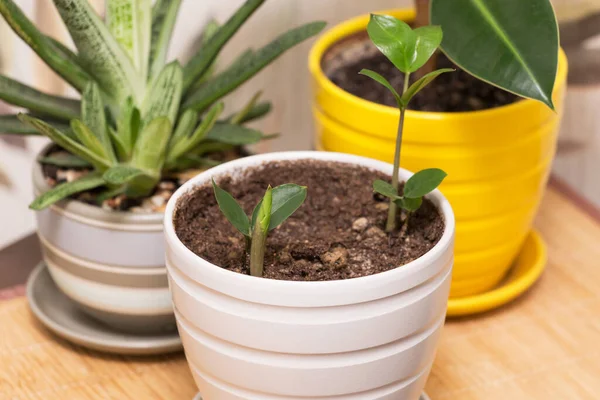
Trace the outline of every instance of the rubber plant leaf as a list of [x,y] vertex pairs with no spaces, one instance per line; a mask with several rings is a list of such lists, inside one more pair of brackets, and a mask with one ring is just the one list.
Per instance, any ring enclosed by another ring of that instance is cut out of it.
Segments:
[[139,100],[145,88],[145,80],[135,69],[132,61],[123,48],[111,34],[107,27],[93,9],[87,0],[53,0],[78,50],[78,56],[84,66],[100,84],[104,93],[119,104],[130,95]]
[[407,180],[404,186],[403,196],[404,198],[413,199],[422,197],[434,190],[440,185],[447,175],[443,170],[435,168],[421,170],[416,173]]
[[323,22],[313,22],[291,30],[283,34],[267,45],[257,51],[251,56],[234,65],[204,84],[184,102],[184,107],[194,109],[199,112],[204,110],[216,101],[232,91],[245,82],[289,49],[320,32],[326,24]]
[[29,207],[34,210],[42,210],[55,203],[74,194],[99,187],[105,185],[105,182],[100,172],[95,172],[86,175],[74,181],[60,184],[48,191],[42,194],[31,203]]
[[232,195],[217,185],[213,178],[212,182],[214,193],[220,210],[231,224],[244,235],[248,237],[251,235],[250,229],[250,225],[248,217],[238,202],[234,199]]
[[559,38],[557,22],[550,0],[457,0],[453,1],[441,0],[431,0],[430,9],[432,24],[440,25],[445,35],[441,47],[445,54],[462,69],[482,80],[521,96],[538,100],[553,108],[552,93],[558,66]]

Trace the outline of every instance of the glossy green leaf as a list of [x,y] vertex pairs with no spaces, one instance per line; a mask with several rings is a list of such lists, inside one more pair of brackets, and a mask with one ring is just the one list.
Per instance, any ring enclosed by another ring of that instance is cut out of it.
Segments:
[[110,32],[125,51],[132,61],[135,69],[141,76],[144,81],[147,79],[148,57],[150,47],[151,31],[151,20],[152,0],[106,0],[106,24]]
[[313,22],[289,31],[285,33],[266,46],[257,51],[250,57],[228,69],[203,85],[184,102],[184,107],[194,109],[200,112],[204,110],[216,101],[229,93],[253,76],[289,49],[300,43],[308,38],[318,34],[325,26],[325,22]]
[[149,74],[150,80],[158,75],[165,65],[169,45],[173,32],[179,9],[181,4],[181,0],[157,0],[152,9],[151,44],[149,58]]
[[92,79],[89,73],[85,70],[77,63],[61,54],[61,50],[55,52],[56,48],[52,42],[48,40],[47,36],[41,33],[12,0],[0,0],[0,12],[5,20],[17,35],[53,70],[77,90],[82,91],[87,81]]
[[108,133],[106,122],[106,116],[100,91],[96,83],[91,80],[86,86],[82,95],[81,110],[82,122],[87,126],[100,142],[104,150],[103,154],[114,163],[116,159],[109,134]]
[[99,187],[104,185],[105,182],[100,173],[90,173],[77,180],[60,184],[39,196],[31,203],[29,207],[34,210],[42,210],[55,203],[74,194]]
[[214,192],[219,208],[230,223],[244,235],[251,236],[249,219],[240,205],[229,193],[218,186],[213,179],[212,182]]
[[226,123],[216,123],[206,136],[206,139],[212,140],[233,145],[246,145],[259,142],[263,138],[263,134],[259,131],[239,125],[235,125]]
[[443,170],[435,168],[421,170],[416,173],[407,180],[404,187],[403,196],[404,198],[411,199],[422,197],[434,190],[439,186],[447,175]]
[[99,157],[103,159],[108,163],[112,164],[113,162],[106,153],[106,151],[103,145],[97,137],[82,121],[78,119],[73,119],[70,124],[71,128],[79,142],[89,150],[95,154]]
[[244,23],[265,0],[247,0],[230,18],[226,23],[222,25],[207,44],[195,54],[185,66],[184,71],[184,89],[188,88],[202,76],[209,68],[223,47]]
[[548,0],[457,0],[453,1],[441,0],[431,0],[431,22],[442,27],[444,34],[442,49],[455,64],[476,77],[492,84],[521,96],[539,100],[553,108],[551,97],[557,71],[559,42],[557,22],[551,4]]
[[78,54],[82,64],[94,77],[101,85],[103,92],[119,104],[130,95],[138,99],[143,92],[145,85],[145,80],[135,69],[132,61],[121,46],[110,33],[107,27],[93,9],[87,0],[53,0],[78,50]]
[[421,206],[423,201],[423,197],[418,197],[416,198],[399,198],[394,201],[398,207],[399,207],[409,212],[413,212],[418,210]]
[[401,97],[389,82],[389,81],[379,74],[373,71],[366,69],[362,69],[358,74],[364,75],[372,79],[380,84],[389,90],[393,95],[400,108],[401,105]]
[[130,181],[139,176],[144,174],[144,171],[134,167],[126,165],[116,165],[104,172],[103,177],[106,182],[113,185],[122,185]]
[[433,71],[425,75],[412,84],[403,94],[400,99],[401,107],[407,107],[411,99],[421,90],[425,87],[438,76],[444,73],[456,71],[450,68],[439,69],[440,70]]
[[[307,194],[307,189],[305,186],[301,186],[294,184],[284,184],[273,188],[272,194],[271,217],[269,226],[269,230],[274,229],[287,219],[302,205],[306,198]],[[258,213],[262,205],[262,200],[255,208],[253,212],[251,226],[254,226],[258,217]]]
[[66,120],[79,117],[80,102],[76,100],[58,96],[48,95],[37,90],[5,76],[0,75],[0,99],[10,104],[27,109],[38,114]]
[[373,190],[377,193],[389,198],[395,199],[399,198],[397,190],[389,183],[382,180],[377,180],[373,182]]
[[50,138],[56,144],[68,151],[91,163],[96,168],[102,171],[110,167],[111,165],[109,161],[101,157],[96,154],[67,136],[66,134],[58,130],[44,121],[23,114],[19,114],[18,117],[24,123],[36,129],[41,133]]
[[151,89],[146,95],[142,108],[142,120],[147,123],[159,117],[167,117],[173,126],[176,123],[182,91],[183,70],[177,61],[173,61],[164,67],[153,84]]
[[44,164],[57,166],[63,168],[88,168],[93,166],[90,163],[83,159],[69,153],[63,152],[58,153],[46,156],[38,157],[37,160],[39,163]]
[[413,31],[416,36],[416,43],[415,47],[416,55],[413,62],[411,64],[409,72],[415,72],[425,64],[439,47],[442,41],[443,35],[441,27],[437,26],[425,26],[414,29]]

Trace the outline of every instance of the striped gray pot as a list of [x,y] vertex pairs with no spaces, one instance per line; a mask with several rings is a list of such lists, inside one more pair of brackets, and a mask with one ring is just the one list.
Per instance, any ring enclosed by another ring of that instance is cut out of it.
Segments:
[[[164,249],[162,229],[163,213],[143,214],[110,211],[74,200],[67,200],[55,204],[44,210],[36,213],[38,232],[45,261],[57,286],[86,313],[119,330],[138,333],[151,333],[175,330],[175,325],[164,260]],[[40,166],[37,162],[33,172],[34,191],[36,195],[49,189]]]

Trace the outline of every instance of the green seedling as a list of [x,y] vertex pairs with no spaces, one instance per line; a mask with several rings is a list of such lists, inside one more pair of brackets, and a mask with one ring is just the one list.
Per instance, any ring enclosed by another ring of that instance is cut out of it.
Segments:
[[[439,185],[446,175],[443,171],[435,169],[425,170],[412,176],[410,186],[406,183],[404,195],[400,196],[398,191],[399,185],[399,172],[405,113],[411,99],[421,90],[438,76],[443,73],[454,71],[448,68],[440,69],[426,74],[409,86],[410,75],[424,65],[440,45],[442,41],[442,29],[437,26],[426,26],[412,30],[408,24],[391,16],[372,14],[367,29],[370,39],[375,45],[405,76],[403,89],[399,94],[387,79],[374,71],[363,69],[360,73],[376,81],[388,89],[393,95],[396,100],[400,113],[394,157],[394,168],[391,185],[379,180],[374,183],[374,189],[390,199],[386,231],[390,232],[396,229],[397,211],[399,206],[411,213],[417,210],[422,202],[422,197],[433,190]],[[406,194],[406,187],[420,188]]]
[[244,235],[246,242],[246,252],[250,254],[250,275],[259,277],[263,275],[264,256],[268,232],[274,229],[281,224],[295,212],[305,201],[307,194],[307,187],[291,184],[284,184],[274,188],[268,187],[263,198],[256,206],[250,218],[232,195],[218,186],[213,179],[212,183],[216,199],[220,210],[231,224]]
[[88,0],[52,0],[66,26],[76,47],[75,51],[39,31],[13,0],[0,0],[0,14],[17,35],[35,51],[46,64],[82,95],[80,100],[46,94],[0,74],[0,100],[27,110],[24,114],[0,116],[0,132],[22,135],[42,134],[70,153],[69,157],[41,157],[38,162],[73,168],[88,166],[93,170],[82,179],[60,185],[41,195],[29,206],[38,211],[72,194],[97,188],[104,188],[98,199],[123,193],[130,197],[142,197],[151,194],[163,175],[186,169],[215,165],[207,156],[212,152],[228,150],[272,137],[242,125],[269,113],[271,106],[269,102],[259,102],[260,92],[253,96],[242,110],[223,117],[224,105],[221,99],[236,89],[289,49],[321,31],[326,23],[314,22],[289,30],[261,48],[247,50],[220,73],[214,73],[215,61],[225,45],[265,0],[246,0],[223,25],[208,22],[195,52],[186,64],[167,61],[167,52],[182,0],[105,0],[105,21],[93,9]]

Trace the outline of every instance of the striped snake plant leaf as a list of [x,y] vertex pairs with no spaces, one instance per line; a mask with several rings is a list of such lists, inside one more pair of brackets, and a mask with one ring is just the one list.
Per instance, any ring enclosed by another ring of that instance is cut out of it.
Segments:
[[98,140],[103,149],[103,154],[114,163],[117,161],[107,129],[105,110],[100,91],[96,83],[91,80],[86,86],[82,95],[81,112],[83,123],[88,127]]
[[108,128],[109,135],[111,139],[117,156],[120,161],[128,161],[130,158],[132,149],[127,145],[123,142],[123,137],[118,133],[111,127]]
[[5,20],[17,35],[53,70],[78,91],[82,91],[87,81],[92,79],[88,72],[79,65],[68,58],[62,56],[60,51],[55,51],[56,47],[34,25],[25,15],[19,7],[11,0],[0,0],[0,12]]
[[[215,20],[210,20],[206,25],[203,30],[201,37],[201,43],[196,52],[201,52],[204,47],[208,44],[214,35],[218,31],[220,27],[219,23]],[[188,92],[192,92],[196,90],[203,84],[213,76],[216,68],[217,59],[216,56],[210,65],[206,70],[187,90]]]
[[325,26],[326,22],[313,22],[291,30],[281,35],[269,44],[254,53],[252,56],[242,60],[214,78],[202,86],[187,99],[184,103],[184,108],[191,108],[199,112],[205,110],[208,106],[229,93],[238,87],[280,56],[286,51],[305,40],[319,33]]
[[225,105],[221,102],[218,102],[211,107],[204,117],[199,125],[191,135],[181,139],[169,147],[167,155],[167,168],[181,156],[192,150],[204,140],[209,132],[216,123],[218,118],[223,111]]
[[245,119],[248,114],[255,106],[262,95],[262,91],[258,91],[242,109],[242,110],[232,117],[231,122],[233,124],[241,124],[241,121]]
[[79,58],[76,53],[62,43],[55,39],[49,36],[46,36],[46,39],[53,45],[55,49],[59,54],[62,57],[81,67],[83,69],[80,62]]
[[103,177],[106,182],[112,185],[122,185],[140,176],[145,174],[145,172],[137,168],[127,165],[116,165],[104,172]]
[[33,88],[5,76],[0,75],[0,99],[16,106],[25,108],[38,114],[65,120],[79,117],[80,102],[77,100],[45,94]]
[[211,65],[223,47],[253,13],[263,4],[265,0],[247,0],[230,18],[226,23],[222,25],[216,33],[212,36],[211,40],[196,53],[185,66],[184,71],[184,92],[205,73]]
[[[0,134],[30,135],[42,135],[39,131],[32,127],[21,122],[15,113],[10,115],[0,115]],[[70,129],[69,126],[61,122],[53,121],[49,123],[56,128],[63,131]]]
[[152,19],[151,12],[152,7],[151,0],[106,0],[106,22],[109,30],[130,57],[136,70],[140,74],[145,82],[147,78],[148,61],[148,57],[150,49],[151,29],[151,23]]
[[164,116],[168,118],[172,125],[176,123],[182,91],[183,71],[181,66],[178,61],[174,61],[165,66],[147,93],[142,106],[142,120],[146,124],[155,119]]
[[75,134],[80,143],[84,146],[90,151],[102,158],[106,160],[112,164],[114,161],[109,158],[104,147],[102,143],[89,127],[84,124],[81,120],[77,119],[73,119],[70,124],[72,130]]
[[79,57],[82,64],[95,78],[101,86],[104,93],[118,104],[129,96],[133,96],[137,101],[142,98],[145,87],[145,82],[140,74],[136,71],[132,62],[121,46],[111,34],[100,18],[91,7],[87,0],[53,0],[79,52]]
[[169,45],[173,32],[179,9],[181,4],[181,0],[157,0],[152,9],[151,39],[150,46],[148,63],[149,67],[149,80],[152,81],[161,71],[165,65]]
[[[239,122],[239,124],[243,124],[249,122],[262,118],[270,112],[272,108],[272,102],[262,102],[253,106],[245,115]],[[239,113],[234,113],[226,118],[223,122],[229,122]]]
[[141,124],[141,115],[139,110],[135,105],[132,97],[128,97],[121,106],[121,112],[117,120],[117,130],[113,135],[113,142],[115,136],[119,138],[118,141],[119,145],[118,150],[119,160],[124,161],[129,160],[134,145],[138,135]]
[[98,170],[103,171],[111,166],[109,160],[99,156],[95,153],[80,144],[52,126],[42,120],[23,114],[18,114],[18,118],[24,123],[36,129],[41,133],[51,139],[55,143],[75,155],[89,162]]
[[53,154],[51,155],[38,157],[37,161],[42,164],[52,165],[63,168],[91,168],[92,166],[89,162],[69,153],[65,152],[64,153],[59,153]]
[[225,143],[238,146],[256,143],[263,139],[263,134],[259,131],[239,125],[235,124],[221,123],[217,123],[208,133],[205,138],[211,140],[222,143]]
[[92,172],[74,181],[60,184],[39,196],[31,203],[29,207],[34,210],[42,210],[53,204],[74,194],[96,188],[105,185],[105,182],[100,172]]
[[194,130],[195,127],[198,120],[198,115],[195,111],[191,110],[185,110],[180,116],[176,127],[172,136],[170,140],[169,146],[175,145],[179,140],[184,139],[190,136]]
[[172,124],[169,118],[164,115],[153,120],[144,128],[140,132],[139,137],[135,145],[130,165],[149,173],[150,175],[159,177],[164,163],[168,144],[172,131]]

